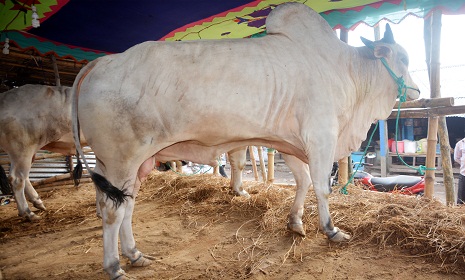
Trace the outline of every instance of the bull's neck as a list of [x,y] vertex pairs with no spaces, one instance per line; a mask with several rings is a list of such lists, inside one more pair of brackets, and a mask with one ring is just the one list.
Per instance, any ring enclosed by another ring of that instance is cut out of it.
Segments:
[[377,120],[384,119],[389,115],[395,103],[395,97],[392,93],[396,91],[397,86],[379,59],[376,59],[373,55],[373,51],[364,46],[357,48],[351,48],[348,64],[350,62],[350,74],[355,87],[353,92],[354,96],[348,108],[341,107],[341,113],[339,117],[340,132],[338,141],[339,145],[337,153],[340,156],[345,156],[352,151],[358,149],[361,143],[366,137],[366,133],[369,129],[371,124]]
[[358,65],[354,65],[354,69],[356,73],[356,77],[361,88],[357,88],[357,96],[361,104],[372,104],[371,108],[374,109],[370,115],[373,116],[373,120],[385,119],[390,113],[395,103],[397,87],[396,83],[383,64],[380,59],[375,58],[372,50],[367,47],[359,47],[354,49],[358,59],[354,59],[353,61],[357,61]]

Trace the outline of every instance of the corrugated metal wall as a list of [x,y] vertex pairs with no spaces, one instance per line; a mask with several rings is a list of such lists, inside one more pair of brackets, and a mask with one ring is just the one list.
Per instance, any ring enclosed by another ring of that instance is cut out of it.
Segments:
[[[65,156],[61,156],[59,157],[48,158],[42,159],[38,159],[33,162],[29,177],[32,182],[68,173],[70,172],[70,159]],[[7,175],[9,175],[10,165],[8,156],[3,150],[0,154],[0,162],[3,163],[2,166],[5,170]],[[87,152],[85,156],[91,168],[95,167],[95,156],[93,152]],[[39,151],[36,155],[37,159],[38,158],[52,154],[47,151]],[[76,157],[72,156],[71,158],[74,167],[77,164]],[[85,168],[84,164],[83,166],[84,170]]]

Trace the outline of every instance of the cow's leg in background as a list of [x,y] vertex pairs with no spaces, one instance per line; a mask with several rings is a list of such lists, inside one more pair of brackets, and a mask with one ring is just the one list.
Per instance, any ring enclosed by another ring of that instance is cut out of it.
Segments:
[[289,168],[293,174],[296,181],[296,193],[295,198],[288,217],[288,229],[301,235],[304,236],[306,235],[303,225],[302,218],[304,210],[305,199],[309,189],[312,183],[309,171],[309,166],[296,157],[286,154],[282,154],[284,160]]
[[[308,154],[309,164],[309,168],[317,200],[318,206],[319,219],[320,227],[332,242],[333,241],[337,242],[348,241],[351,236],[343,232],[333,225],[330,215],[328,199],[330,194],[332,191],[330,179],[334,155],[334,152],[331,153],[331,149],[317,146],[308,149],[308,150],[313,152]],[[328,138],[318,141],[315,138],[313,143],[325,143],[326,147],[335,147]]]
[[232,191],[237,195],[243,196],[247,198],[251,198],[247,191],[242,188],[242,172],[245,166],[246,162],[246,156],[247,146],[228,151],[228,155],[229,159],[231,168],[231,175],[230,186]]
[[46,209],[36,190],[35,190],[30,181],[29,176],[28,176],[25,182],[25,194],[28,200],[32,203],[35,208],[45,211]]
[[[28,195],[28,199],[32,202],[34,206],[39,207],[45,208],[40,198],[35,190],[31,191],[33,188],[29,181],[29,172],[31,168],[32,163],[32,159],[35,152],[33,151],[30,152],[24,151],[23,157],[18,158],[10,156],[11,166],[10,173],[10,177],[12,188],[14,194],[18,209],[18,214],[19,216],[28,218],[30,221],[34,221],[40,219],[40,217],[31,211],[28,205],[26,198],[26,194]],[[24,154],[29,154],[29,156],[24,156]]]

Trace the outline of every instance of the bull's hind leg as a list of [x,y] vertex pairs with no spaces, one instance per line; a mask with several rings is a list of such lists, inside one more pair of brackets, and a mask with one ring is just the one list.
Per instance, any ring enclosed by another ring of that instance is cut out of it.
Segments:
[[128,198],[128,203],[126,207],[125,215],[120,230],[120,238],[121,242],[122,254],[130,260],[132,266],[139,267],[147,266],[151,264],[151,257],[145,256],[138,250],[136,248],[134,237],[132,229],[132,217],[136,198],[142,182],[146,180],[147,175],[152,171],[155,165],[155,160],[152,156],[142,164],[139,169],[137,175],[134,186],[133,196],[132,199]]
[[333,225],[330,215],[328,199],[331,192],[331,178],[330,180],[332,162],[333,156],[323,153],[324,149],[318,149],[317,153],[308,156],[310,160],[309,166],[313,181],[313,184],[318,204],[319,222],[321,228],[331,241],[340,242],[350,240],[351,236],[343,232],[338,228]]
[[[101,192],[97,196],[99,200],[98,203],[102,217],[103,231],[104,257],[104,269],[109,275],[111,279],[125,279],[125,272],[121,269],[118,250],[118,236],[120,239],[122,252],[124,256],[128,258],[134,266],[142,266],[149,265],[150,261],[141,254],[136,247],[132,229],[132,217],[135,201],[135,196],[138,188],[137,181],[137,171],[127,173],[127,169],[113,167],[114,162],[108,164],[104,170],[107,172],[102,172],[99,161],[92,176],[97,188],[97,192]],[[115,190],[114,186],[117,186],[118,191],[122,191],[126,195],[120,204],[108,198]],[[103,173],[105,177],[98,175]]]

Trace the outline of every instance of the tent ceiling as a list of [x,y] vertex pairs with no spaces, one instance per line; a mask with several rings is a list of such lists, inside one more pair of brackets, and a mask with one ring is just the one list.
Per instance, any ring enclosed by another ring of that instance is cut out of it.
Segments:
[[[120,0],[108,1],[81,0],[77,1],[61,0],[0,0],[0,49],[6,37],[10,38],[10,55],[0,54],[0,82],[9,84],[36,83],[54,84],[53,68],[51,64],[50,54],[56,56],[62,85],[71,85],[74,76],[85,63],[108,53],[121,52],[133,45],[148,40],[183,40],[205,38],[236,38],[245,37],[265,31],[264,20],[271,9],[286,0],[237,0],[227,1],[205,0],[178,0],[162,1],[154,0],[124,1]],[[414,14],[420,17],[427,16],[433,8],[440,8],[446,13],[465,13],[465,0],[442,0],[440,6],[436,6],[437,0],[319,0],[311,1],[297,0],[307,4],[316,10],[335,28],[352,28],[362,21],[372,26],[385,17],[394,22],[399,22],[408,14]],[[31,14],[31,4],[35,4],[41,19],[41,27],[32,29],[30,25]]]

